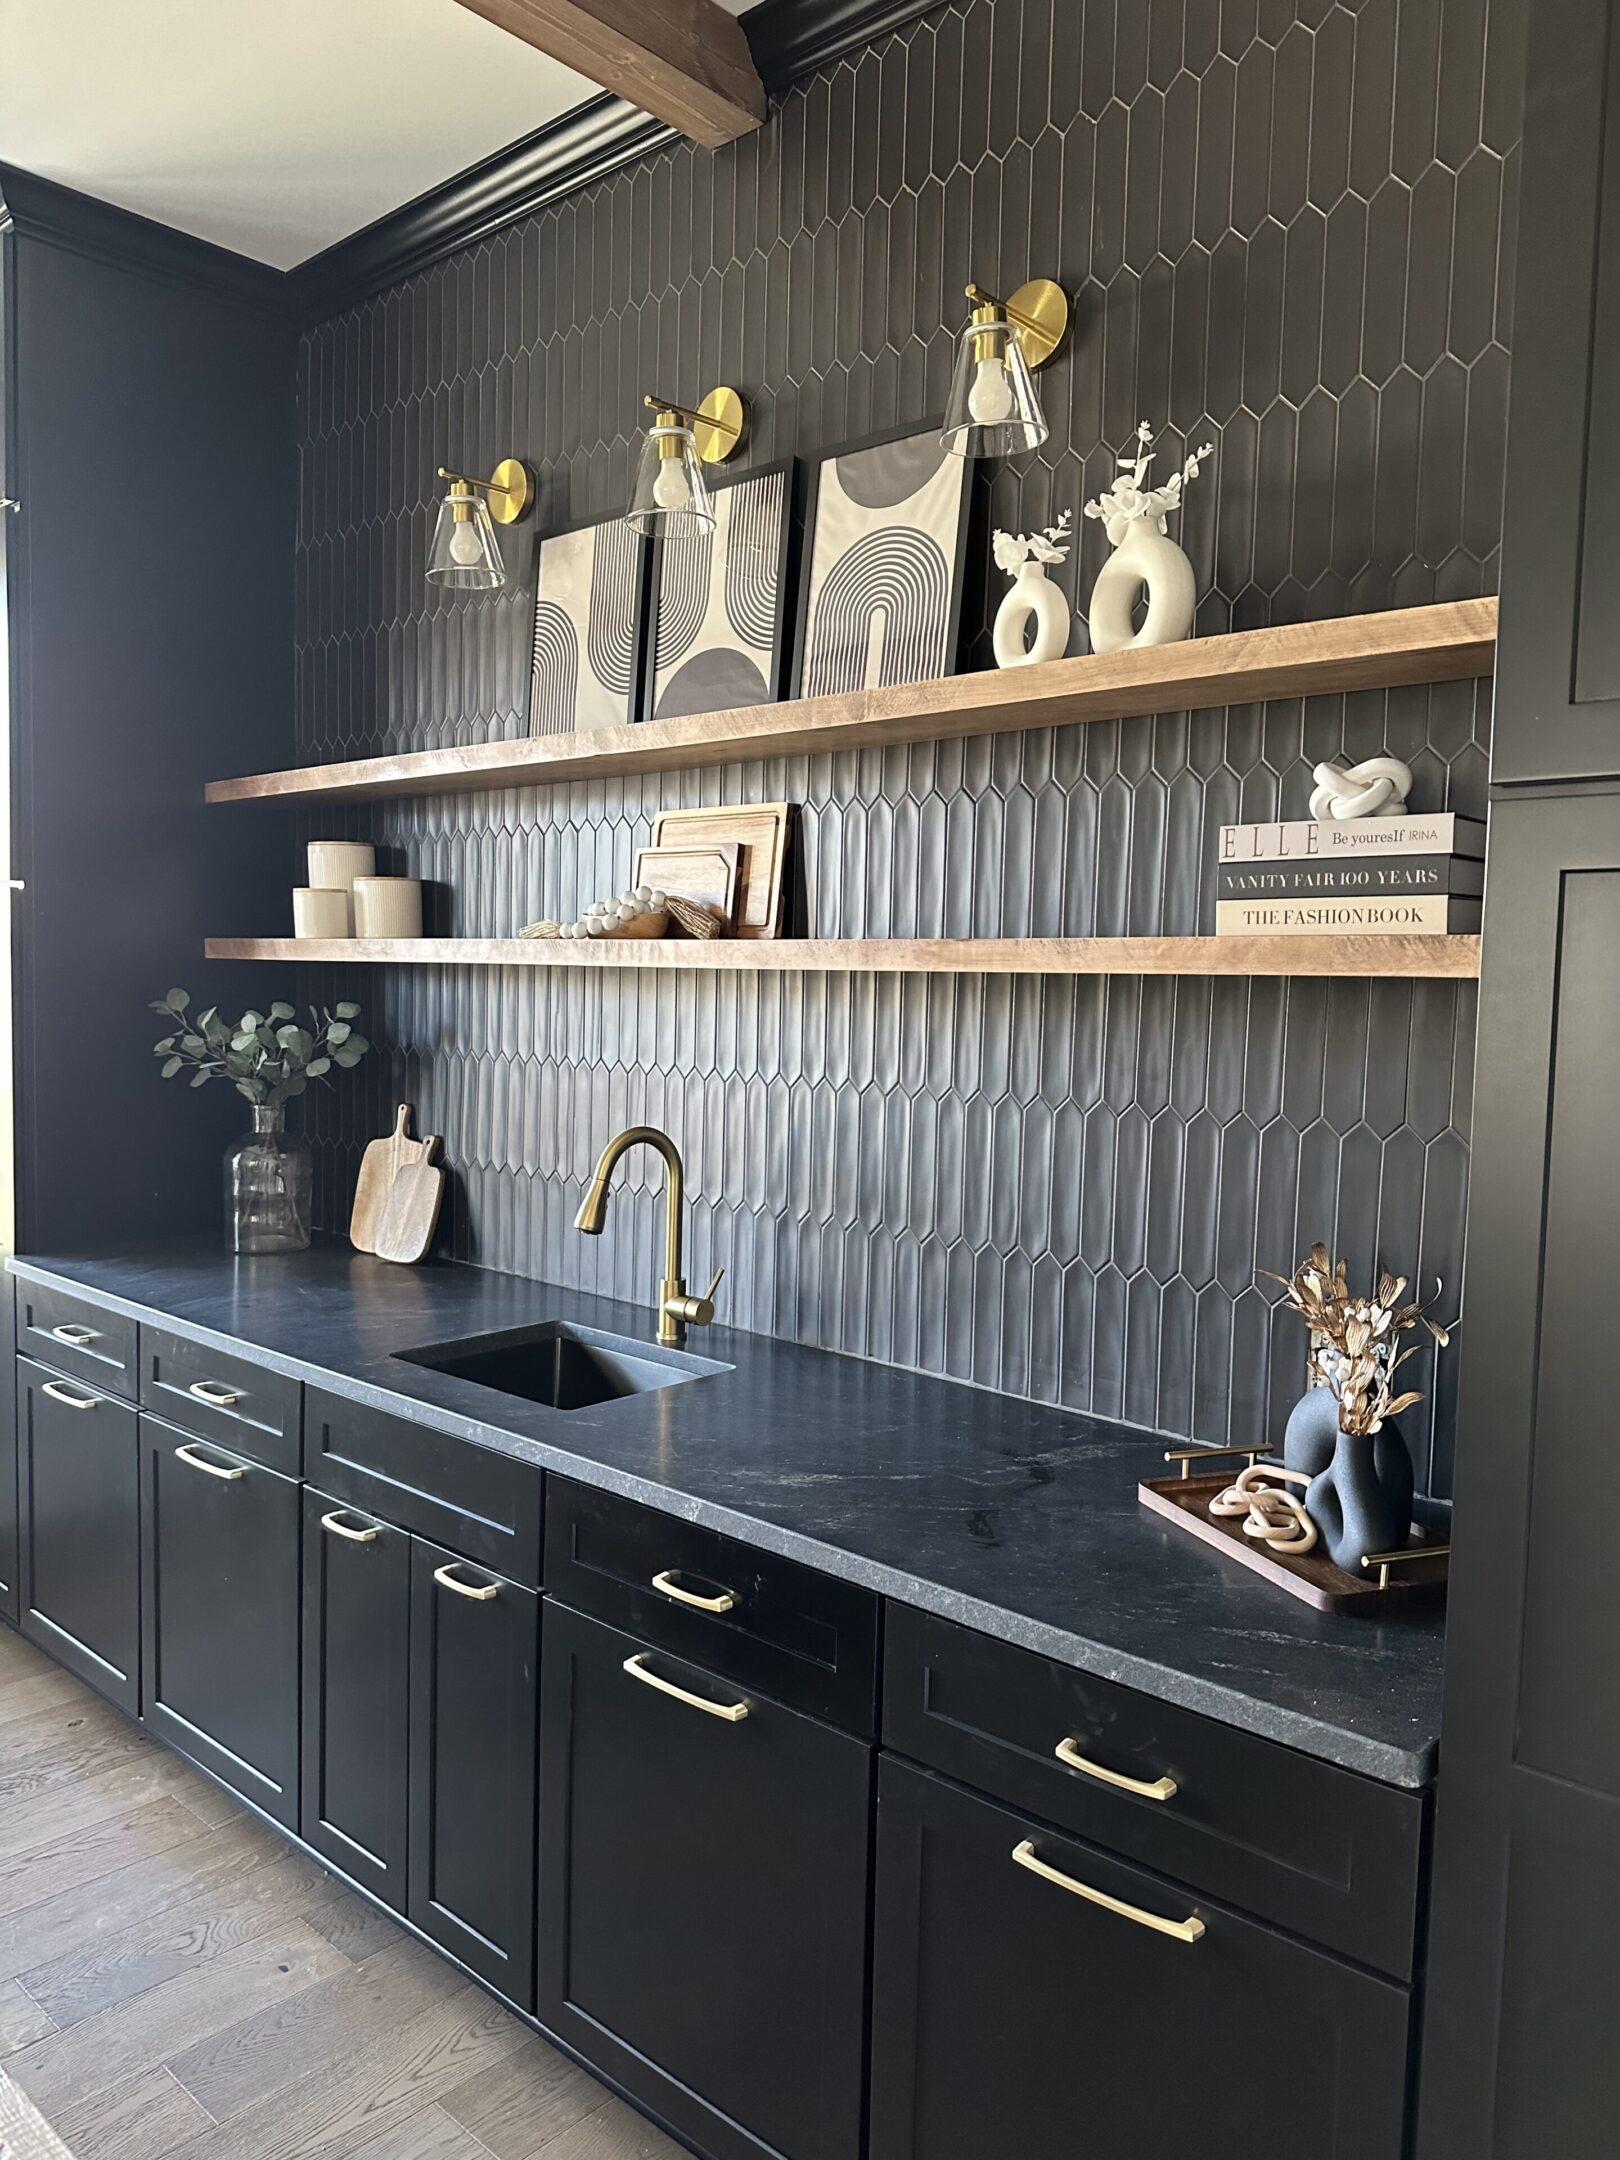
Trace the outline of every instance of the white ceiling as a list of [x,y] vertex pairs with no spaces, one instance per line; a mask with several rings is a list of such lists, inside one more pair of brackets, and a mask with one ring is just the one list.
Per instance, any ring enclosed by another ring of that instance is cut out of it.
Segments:
[[[0,159],[286,270],[594,95],[594,86],[450,0],[0,0]],[[750,0],[720,0],[738,15]]]

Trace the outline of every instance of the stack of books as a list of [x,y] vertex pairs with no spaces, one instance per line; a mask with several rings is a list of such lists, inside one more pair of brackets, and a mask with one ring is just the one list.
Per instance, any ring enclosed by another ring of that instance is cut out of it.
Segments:
[[1472,933],[1480,929],[1486,828],[1482,821],[1447,813],[1333,822],[1306,821],[1222,826],[1217,871],[1216,932],[1222,936],[1276,934],[1399,935]]

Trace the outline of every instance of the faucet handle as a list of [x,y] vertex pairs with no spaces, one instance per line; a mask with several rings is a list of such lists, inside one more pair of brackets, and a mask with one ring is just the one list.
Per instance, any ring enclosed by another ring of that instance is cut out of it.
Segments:
[[664,1310],[671,1318],[692,1326],[706,1326],[712,1324],[715,1317],[715,1296],[726,1271],[723,1266],[716,1273],[706,1293],[699,1297],[686,1295],[665,1301]]

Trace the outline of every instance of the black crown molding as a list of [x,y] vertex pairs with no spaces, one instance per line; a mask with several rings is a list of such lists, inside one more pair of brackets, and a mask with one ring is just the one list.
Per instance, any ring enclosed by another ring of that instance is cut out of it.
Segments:
[[0,229],[62,247],[95,261],[283,318],[288,314],[288,276],[277,269],[18,168],[0,164]]
[[[675,130],[613,96],[603,94],[295,268],[286,278],[293,314],[304,324],[320,321],[679,138]],[[775,95],[802,77],[942,4],[942,0],[763,0],[742,17],[766,88]]]

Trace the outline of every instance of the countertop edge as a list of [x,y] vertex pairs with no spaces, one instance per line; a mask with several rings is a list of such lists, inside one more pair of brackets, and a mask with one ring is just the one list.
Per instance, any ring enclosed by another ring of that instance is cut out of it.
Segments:
[[364,1381],[165,1311],[21,1256],[11,1255],[4,1262],[8,1274],[89,1299],[108,1311],[222,1352],[248,1355],[272,1372],[476,1445],[492,1447],[497,1433],[505,1444],[497,1452],[710,1529],[1105,1680],[1116,1682],[1221,1723],[1403,1790],[1422,1791],[1434,1780],[1438,1750],[1434,1741],[1407,1748],[1363,1736],[1078,1635],[917,1577],[758,1517],[601,1464],[592,1458]]

